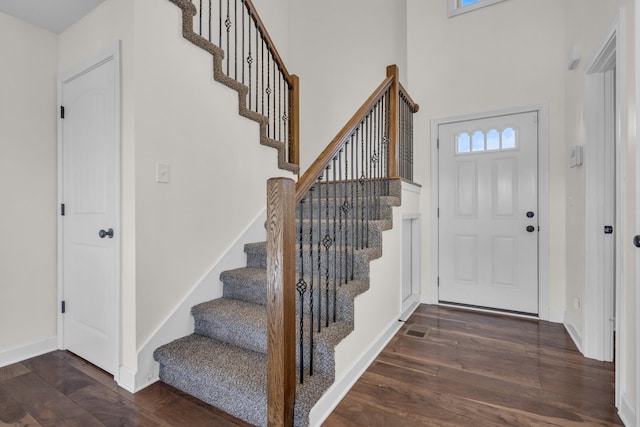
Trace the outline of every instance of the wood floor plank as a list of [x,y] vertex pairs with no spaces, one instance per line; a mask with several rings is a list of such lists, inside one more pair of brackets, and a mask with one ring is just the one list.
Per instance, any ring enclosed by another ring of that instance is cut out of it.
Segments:
[[109,427],[128,426],[153,427],[158,427],[167,425],[159,419],[143,410],[138,409],[135,404],[120,395],[114,391],[101,384],[97,383],[78,390],[68,396],[69,398],[86,411],[91,414],[105,426]]
[[16,363],[0,368],[0,382],[10,379],[27,373],[31,371],[22,363]]
[[9,395],[41,424],[45,426],[55,425],[68,426],[81,426],[85,427],[102,426],[95,418],[71,401],[63,394],[34,373],[32,372],[1,382],[0,388]]
[[50,353],[23,362],[25,366],[38,376],[63,394],[68,395],[87,386],[96,384],[96,381],[87,375],[81,372],[62,359]]

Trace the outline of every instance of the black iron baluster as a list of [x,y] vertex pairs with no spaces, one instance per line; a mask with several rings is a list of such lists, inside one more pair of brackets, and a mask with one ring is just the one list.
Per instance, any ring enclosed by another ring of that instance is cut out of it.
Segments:
[[260,66],[261,72],[261,92],[260,90],[261,96],[261,114],[264,115],[264,64],[265,62],[264,57],[264,53],[265,41],[263,35],[261,38],[262,41],[261,46],[261,62]]
[[322,236],[322,176],[317,178],[318,193],[317,201],[318,203],[318,231],[317,254],[317,265],[318,287],[318,313],[317,332],[320,333],[322,324],[322,289],[321,258]]
[[371,150],[371,138],[372,134],[371,121],[371,111],[366,120],[367,122],[367,131],[366,154],[365,162],[366,170],[366,220],[365,243],[365,247],[369,248],[369,227],[370,213],[371,197],[370,188],[371,180],[370,182]]
[[282,72],[279,68],[278,89],[278,140],[281,140],[281,126],[282,122],[280,118],[282,114],[281,102],[282,100]]
[[351,147],[351,183],[350,181],[351,189],[351,206],[352,210],[351,219],[351,263],[350,268],[351,280],[354,280],[354,271],[356,242],[356,228],[357,206],[357,195],[355,194],[357,190],[356,179],[357,181],[357,159],[354,155],[354,152],[357,153],[357,146],[356,148],[357,139],[355,135],[357,135],[357,129],[351,139],[352,142]]
[[212,1],[214,0],[209,0],[208,5],[208,41],[211,42],[212,40]]
[[246,3],[245,5],[245,0],[241,0],[243,6],[241,16],[242,14],[242,29],[241,33],[242,35],[242,55],[241,53],[242,61],[242,82],[244,85],[245,81],[245,66],[244,62],[245,54],[245,36],[246,32],[245,27],[245,23],[246,19],[245,14],[245,10]]
[[238,56],[238,0],[234,0],[234,79],[238,81],[238,60],[237,62]]
[[338,262],[337,251],[338,253],[337,234],[337,190],[338,192],[336,177],[336,170],[339,166],[336,156],[333,160],[333,175],[332,179],[333,201],[333,310],[333,322],[336,322],[337,293],[338,269]]
[[307,289],[307,284],[304,279],[304,264],[303,241],[303,209],[305,200],[304,196],[299,205],[299,259],[300,263],[299,274],[299,279],[296,285],[296,288],[298,292],[299,300],[299,318],[300,316],[299,325],[299,375],[301,385],[304,381],[304,295]]
[[[346,140],[344,149],[345,161],[344,171],[345,177],[342,187],[343,202],[341,208],[341,218],[344,216],[344,233],[342,233],[342,243],[344,255],[343,259],[344,265],[342,272],[344,283],[346,284],[349,279],[348,270],[348,261],[349,255],[347,231],[349,218],[348,215],[349,211],[348,192],[348,180],[349,160],[348,156],[349,152],[349,140]],[[342,181],[342,169],[341,167],[340,175]],[[343,226],[341,219],[341,230]]]
[[329,306],[330,268],[330,257],[329,252],[332,245],[331,235],[330,237],[329,218],[329,170],[330,168],[328,164],[325,169],[325,179],[324,183],[325,189],[325,234],[323,240],[323,244],[325,251],[325,323],[325,327],[329,327]]
[[230,0],[227,0],[227,11],[226,18],[224,22],[226,29],[226,50],[225,54],[226,58],[226,66],[227,70],[226,73],[228,77],[230,73],[230,30],[232,23],[230,17]]
[[251,10],[249,10],[249,23],[248,28],[249,26],[248,35],[248,55],[247,59],[248,69],[248,97],[249,109],[253,108],[251,103],[252,97],[252,65],[253,61],[251,39],[252,41],[251,29],[253,25],[251,21]]
[[262,65],[261,63],[259,68],[257,61],[258,61],[258,49],[259,51],[258,45],[259,37],[262,33],[262,30],[257,22],[255,22],[256,29],[255,34],[255,46],[256,56],[255,79],[255,84],[256,88],[255,93],[255,110],[257,113],[258,107],[258,102],[259,92],[258,87],[259,81],[258,77],[259,69]]
[[310,265],[309,276],[310,283],[309,294],[309,309],[310,313],[309,334],[309,347],[310,367],[309,369],[310,375],[313,375],[313,359],[314,337],[314,271],[313,260],[314,262],[313,253],[313,221],[314,217],[313,213],[314,209],[313,193],[315,190],[315,186],[312,186],[309,191],[309,252]]
[[267,86],[265,90],[267,94],[267,116],[268,120],[267,125],[267,136],[270,137],[271,135],[271,128],[272,130],[271,121],[270,107],[271,93],[272,91],[270,85],[271,63],[271,55],[268,55],[267,60]]

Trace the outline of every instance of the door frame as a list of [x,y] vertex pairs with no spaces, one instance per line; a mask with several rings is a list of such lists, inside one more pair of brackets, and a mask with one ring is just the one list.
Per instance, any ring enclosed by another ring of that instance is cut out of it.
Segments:
[[425,303],[438,304],[439,244],[438,211],[439,189],[439,173],[438,148],[439,126],[457,122],[490,118],[500,116],[532,112],[537,112],[538,118],[538,200],[539,224],[540,230],[538,234],[539,241],[538,254],[538,319],[562,323],[564,319],[563,313],[551,312],[549,301],[549,286],[550,278],[549,259],[549,162],[548,158],[549,146],[549,121],[548,112],[549,108],[546,103],[527,106],[510,108],[480,113],[431,120],[431,185],[430,215],[429,225],[432,238],[430,244],[430,284],[429,291],[425,296]]
[[[62,97],[64,84],[84,74],[109,61],[113,61],[116,72],[114,77],[115,113],[115,134],[117,139],[115,149],[115,208],[117,212],[113,229],[121,231],[121,196],[122,192],[121,167],[121,151],[122,137],[121,114],[121,46],[119,40],[95,54],[90,56],[71,69],[59,74],[57,84],[57,104],[59,109],[62,104]],[[59,113],[57,119],[57,167],[58,171],[57,182],[57,206],[58,212],[57,219],[57,257],[58,261],[57,268],[57,332],[58,349],[64,350],[64,316],[61,311],[61,303],[64,299],[63,254],[63,219],[60,211],[63,200],[63,143],[62,120]],[[118,382],[121,363],[121,287],[122,283],[121,264],[121,245],[116,247],[115,265],[117,282],[115,292],[115,313],[112,313],[113,321],[116,325],[114,329],[116,346],[114,350],[115,354],[116,367],[113,378]]]
[[[585,181],[585,286],[584,290],[582,351],[586,357],[608,361],[613,360],[613,333],[609,320],[613,314],[611,309],[612,289],[604,284],[605,270],[615,268],[615,285],[619,294],[619,284],[624,282],[623,256],[616,257],[615,267],[606,259],[602,262],[586,262],[593,259],[603,259],[605,249],[604,234],[601,228],[604,223],[604,214],[599,206],[604,197],[606,168],[604,138],[612,130],[616,133],[615,149],[616,153],[615,164],[616,211],[615,218],[616,226],[618,230],[614,229],[616,252],[621,256],[620,239],[616,236],[624,236],[625,228],[621,215],[624,211],[625,201],[621,190],[621,173],[623,169],[624,148],[621,129],[622,120],[621,87],[624,83],[621,79],[622,66],[619,43],[619,16],[614,26],[607,34],[604,42],[587,67],[584,77],[585,91]],[[607,113],[605,93],[607,88],[605,73],[615,67],[615,116],[612,124],[606,117]],[[615,301],[617,313],[620,305]],[[620,330],[617,323],[616,330]]]

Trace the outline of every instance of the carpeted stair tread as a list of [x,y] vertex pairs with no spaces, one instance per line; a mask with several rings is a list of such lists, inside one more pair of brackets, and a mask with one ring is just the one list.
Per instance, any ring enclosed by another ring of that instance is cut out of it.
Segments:
[[265,418],[266,404],[266,359],[265,355],[224,343],[196,334],[176,340],[157,349],[154,353],[154,359],[161,364],[160,377],[162,381],[190,394],[231,414],[256,424]]
[[[267,384],[266,355],[244,349],[195,334],[176,340],[157,349],[154,353],[154,359],[160,363],[160,380],[198,398],[237,417],[259,426],[265,426],[267,422],[267,400],[266,396]],[[295,425],[303,426],[308,424],[308,414],[311,408],[333,381],[331,376],[315,373],[312,377],[306,376],[303,386],[297,383]]]
[[[265,306],[227,298],[221,298],[199,304],[192,308],[192,312],[195,322],[195,333],[203,336],[253,351],[265,354],[267,353],[267,333],[266,310]],[[314,332],[315,345],[320,354],[316,356],[314,367],[320,372],[333,374],[334,370],[333,359],[333,348],[352,331],[352,319],[345,321],[330,322],[328,329],[323,318],[321,333]],[[306,313],[303,324],[306,339],[308,339],[310,326],[310,316]],[[296,331],[299,332],[299,316],[296,321]],[[314,320],[314,329],[317,324],[317,311]],[[305,354],[305,359],[308,363],[309,354]],[[345,286],[344,292],[349,292]]]

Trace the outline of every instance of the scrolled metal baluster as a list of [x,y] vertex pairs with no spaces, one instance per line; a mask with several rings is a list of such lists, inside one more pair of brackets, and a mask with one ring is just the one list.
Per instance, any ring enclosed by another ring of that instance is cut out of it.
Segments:
[[234,78],[237,82],[238,78],[238,29],[239,28],[238,21],[238,0],[234,0]]
[[328,164],[325,170],[325,223],[326,231],[322,242],[325,250],[325,323],[325,327],[329,327],[329,318],[330,316],[329,309],[330,265],[329,261],[330,259],[329,251],[333,243],[330,235],[329,220],[329,172],[330,168]]
[[304,196],[298,205],[299,209],[299,259],[300,263],[299,274],[299,279],[295,286],[298,293],[299,301],[299,357],[299,380],[301,384],[304,382],[304,296],[308,287],[306,282],[304,279],[304,266],[303,231],[303,211],[305,200]]
[[226,75],[229,76],[230,74],[230,31],[232,24],[230,17],[230,0],[227,0],[227,11],[226,18],[224,22],[226,29],[226,50],[225,54],[226,58],[226,70],[227,68]]
[[252,52],[252,35],[251,30],[252,26],[251,17],[251,12],[249,9],[249,23],[248,28],[249,26],[248,33],[248,55],[246,61],[248,65],[248,104],[249,109],[252,109],[252,65],[253,61]]
[[322,230],[322,175],[317,180],[317,185],[318,189],[317,193],[318,211],[318,231],[317,254],[317,264],[318,286],[318,313],[317,332],[320,333],[322,324],[322,283],[321,279],[322,275],[321,272]]
[[309,278],[310,282],[309,293],[309,310],[310,314],[309,335],[309,350],[310,366],[309,371],[310,375],[313,375],[313,360],[314,338],[314,271],[313,260],[314,262],[313,253],[313,221],[314,217],[313,212],[314,212],[313,201],[313,193],[315,190],[315,185],[309,189],[309,218],[310,216],[309,225],[309,255],[310,263]]
[[337,227],[337,192],[338,190],[336,176],[336,170],[339,166],[337,157],[334,157],[333,162],[332,191],[333,189],[333,262],[333,322],[336,322],[337,293],[338,271],[338,256]]

